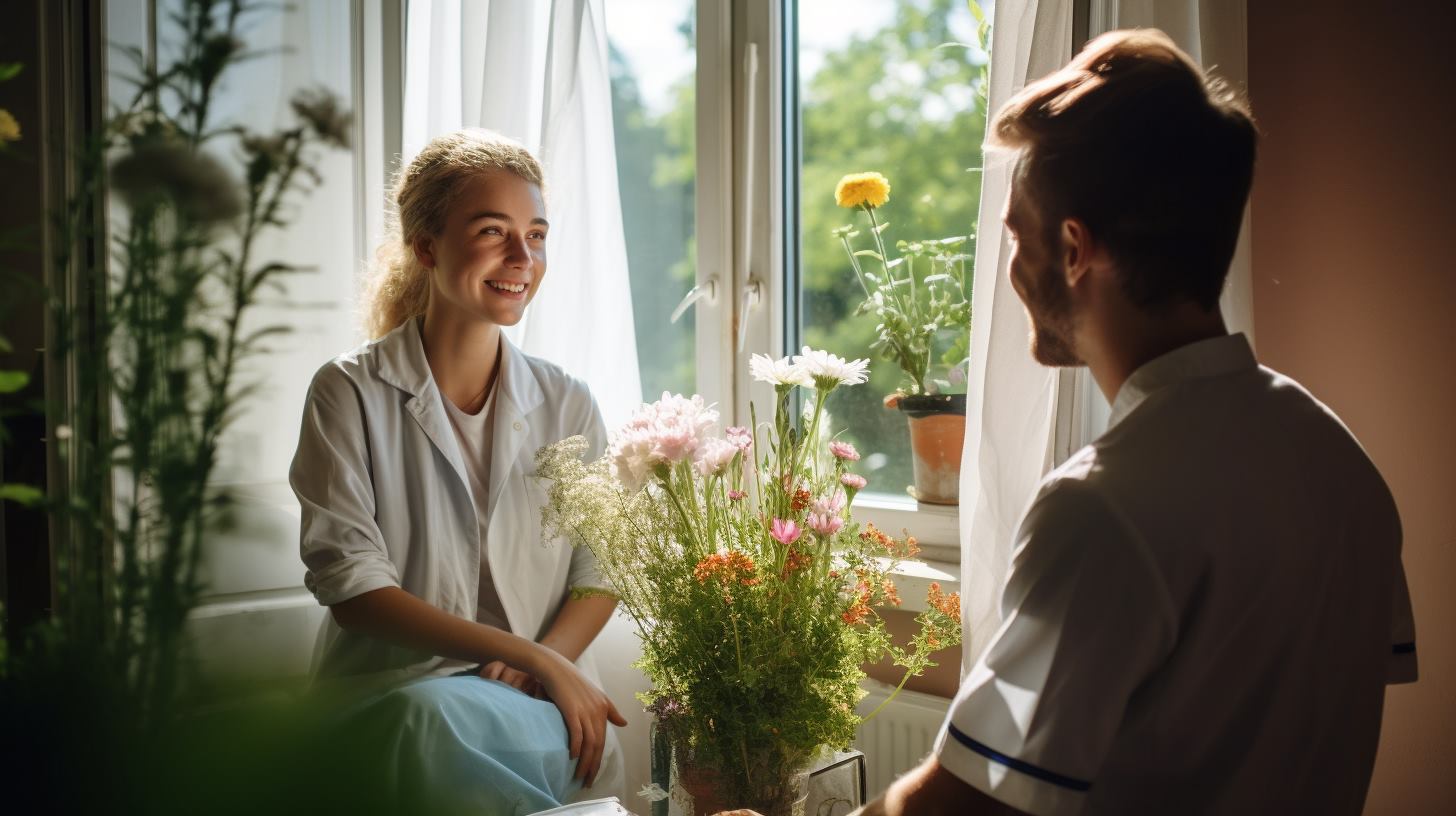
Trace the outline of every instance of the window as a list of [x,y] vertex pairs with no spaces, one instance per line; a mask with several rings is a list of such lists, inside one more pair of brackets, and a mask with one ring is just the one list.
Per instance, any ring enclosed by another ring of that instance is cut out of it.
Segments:
[[[836,206],[835,183],[846,172],[877,171],[888,177],[892,189],[889,203],[876,211],[885,228],[880,237],[892,256],[897,243],[967,237],[953,255],[973,255],[980,194],[981,145],[986,121],[982,99],[988,55],[977,46],[978,22],[965,0],[904,0],[847,4],[839,0],[802,0],[786,11],[798,40],[786,103],[797,126],[797,154],[785,158],[797,195],[789,208],[798,230],[788,265],[786,297],[798,307],[791,330],[800,342],[851,358],[872,357],[871,381],[865,386],[835,392],[828,405],[836,427],[864,454],[861,470],[870,480],[870,497],[884,504],[914,507],[906,495],[914,480],[908,429],[904,413],[884,407],[882,399],[902,385],[899,366],[871,352],[877,320],[874,314],[854,314],[865,297],[835,228],[852,224],[859,234],[856,249],[871,250],[865,214]],[[952,368],[966,357],[967,331],[942,330],[932,344],[929,377],[941,381],[940,389],[964,391],[964,376]],[[969,273],[963,288],[948,280],[958,299],[969,299]],[[929,266],[930,258],[911,259],[905,266]],[[968,260],[953,261],[969,272]]]
[[634,4],[630,15],[621,7],[610,8],[607,19],[613,118],[618,179],[631,282],[637,352],[644,401],[654,400],[664,391],[689,394],[699,390],[696,380],[695,330],[698,313],[688,304],[678,309],[696,285],[695,212],[696,173],[695,154],[695,9],[693,0],[650,0]]
[[[648,401],[663,392],[698,393],[719,405],[725,423],[748,424],[750,401],[766,416],[772,393],[749,378],[746,363],[753,352],[781,356],[808,344],[848,357],[874,357],[870,384],[839,391],[829,404],[835,431],[858,446],[871,487],[856,500],[860,517],[890,529],[911,527],[924,543],[944,545],[933,557],[956,558],[957,508],[917,504],[906,491],[913,482],[907,419],[882,401],[901,384],[898,365],[870,354],[876,319],[852,314],[864,298],[834,229],[864,215],[835,206],[834,183],[845,173],[875,169],[891,178],[892,202],[880,212],[892,222],[884,235],[891,241],[973,235],[980,199],[980,150],[984,129],[985,51],[976,46],[979,24],[966,0],[766,0],[733,4],[692,0],[644,0],[606,4],[615,145],[643,396]],[[935,357],[949,357],[963,330],[938,336]],[[931,377],[955,379],[944,364]]]

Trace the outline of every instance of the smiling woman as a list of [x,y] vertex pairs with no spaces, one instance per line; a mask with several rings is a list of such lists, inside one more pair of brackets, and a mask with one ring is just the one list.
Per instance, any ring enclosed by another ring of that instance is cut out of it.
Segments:
[[290,479],[302,508],[302,552],[308,588],[328,609],[314,662],[320,683],[367,690],[343,721],[351,741],[377,735],[388,747],[380,767],[402,797],[394,809],[526,813],[553,806],[594,782],[615,785],[620,772],[619,750],[607,723],[626,723],[601,691],[594,664],[586,651],[616,606],[589,551],[560,542],[541,546],[540,492],[527,477],[537,448],[580,433],[601,453],[606,437],[596,404],[586,386],[557,367],[518,351],[500,331],[521,321],[545,274],[547,225],[539,164],[526,149],[489,131],[467,130],[435,138],[404,170],[397,183],[398,220],[367,292],[367,323],[374,340],[325,364],[310,390]]

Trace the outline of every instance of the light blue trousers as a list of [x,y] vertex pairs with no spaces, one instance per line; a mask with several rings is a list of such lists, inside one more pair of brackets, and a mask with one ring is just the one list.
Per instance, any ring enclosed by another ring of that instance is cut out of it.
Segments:
[[528,814],[555,807],[580,788],[580,781],[572,778],[577,763],[568,755],[568,734],[555,704],[533,698],[506,684],[469,675],[422,680],[392,689],[352,707],[344,720],[344,739],[360,740],[369,758],[364,765],[384,777],[373,780],[394,794],[399,812],[424,813]]

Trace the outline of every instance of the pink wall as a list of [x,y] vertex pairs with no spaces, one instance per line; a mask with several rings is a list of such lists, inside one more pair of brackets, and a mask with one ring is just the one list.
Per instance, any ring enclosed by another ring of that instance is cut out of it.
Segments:
[[1404,560],[1414,600],[1421,682],[1391,689],[1367,814],[1450,813],[1456,806],[1456,476],[1456,190],[1456,114],[1453,110],[1451,46],[1456,45],[1456,21],[1444,2],[1356,3],[1303,0],[1275,3],[1249,1],[1249,91],[1263,137],[1252,207],[1252,227],[1256,341],[1262,361],[1298,379],[1345,420],[1380,468],[1397,498],[1405,533]]

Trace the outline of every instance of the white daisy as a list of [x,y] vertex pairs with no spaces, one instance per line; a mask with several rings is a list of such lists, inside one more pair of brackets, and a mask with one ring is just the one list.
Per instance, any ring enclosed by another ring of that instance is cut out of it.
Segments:
[[804,345],[801,354],[793,356],[793,363],[814,381],[817,388],[832,388],[842,385],[856,385],[866,381],[869,362],[866,358],[850,361],[826,351],[813,349]]
[[750,371],[755,380],[778,386],[783,385],[793,385],[812,386],[813,382],[810,377],[797,363],[798,357],[792,362],[786,357],[775,360],[764,354],[754,354],[750,360]]

